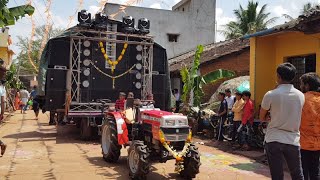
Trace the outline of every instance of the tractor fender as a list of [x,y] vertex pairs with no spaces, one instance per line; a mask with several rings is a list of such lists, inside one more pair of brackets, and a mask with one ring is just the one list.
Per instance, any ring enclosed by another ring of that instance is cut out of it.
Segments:
[[129,142],[128,131],[126,123],[121,113],[119,112],[112,112],[108,113],[108,116],[112,116],[115,120],[116,125],[117,127],[118,141],[119,145],[123,145],[128,143]]

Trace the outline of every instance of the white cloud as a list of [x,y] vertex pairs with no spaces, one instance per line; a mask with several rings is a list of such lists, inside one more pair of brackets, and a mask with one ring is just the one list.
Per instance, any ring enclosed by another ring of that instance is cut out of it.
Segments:
[[150,8],[159,9],[161,9],[161,7],[160,3],[155,3],[151,5]]
[[216,8],[216,14],[217,28],[218,32],[216,32],[216,40],[217,42],[222,41],[226,40],[225,39],[225,38],[219,31],[223,30],[224,28],[223,26],[230,22],[230,21],[234,21],[235,19],[236,18],[226,16],[223,10],[224,9],[218,8]]
[[100,9],[100,7],[93,5],[91,6],[89,6],[88,12],[92,14],[90,15],[95,15]]
[[274,6],[273,10],[272,10],[274,14],[278,17],[284,16],[282,15],[284,14],[288,14],[289,11],[281,6],[282,5],[276,5],[278,6]]

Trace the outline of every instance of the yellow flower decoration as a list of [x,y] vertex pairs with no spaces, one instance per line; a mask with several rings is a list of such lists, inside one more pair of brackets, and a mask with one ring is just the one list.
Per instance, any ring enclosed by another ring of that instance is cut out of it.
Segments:
[[117,66],[121,60],[122,60],[125,53],[128,47],[128,43],[125,43],[120,55],[119,56],[116,61],[112,61],[108,56],[106,53],[106,51],[104,47],[103,42],[99,42],[99,45],[102,53],[106,61],[111,67],[111,71],[113,75],[115,68],[116,64]]

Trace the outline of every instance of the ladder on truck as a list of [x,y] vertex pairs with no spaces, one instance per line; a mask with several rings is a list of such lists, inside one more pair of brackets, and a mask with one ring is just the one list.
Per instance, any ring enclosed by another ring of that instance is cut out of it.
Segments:
[[[106,43],[106,53],[108,56],[112,61],[116,61],[116,49],[117,43],[113,42],[110,42],[110,41]],[[117,30],[117,24],[113,23],[114,24],[108,23],[107,26],[107,31],[110,32],[115,32],[116,34]],[[118,37],[114,34],[108,34],[107,37],[109,40],[116,40],[117,38]],[[105,66],[105,67],[109,69],[111,68],[109,64],[106,61]]]

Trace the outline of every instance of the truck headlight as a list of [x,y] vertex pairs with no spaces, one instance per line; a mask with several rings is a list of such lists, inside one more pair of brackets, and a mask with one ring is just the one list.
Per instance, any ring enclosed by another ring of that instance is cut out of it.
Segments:
[[188,125],[188,124],[187,120],[178,120],[178,125],[183,126],[184,125]]
[[166,126],[175,126],[175,120],[166,120],[165,123]]

